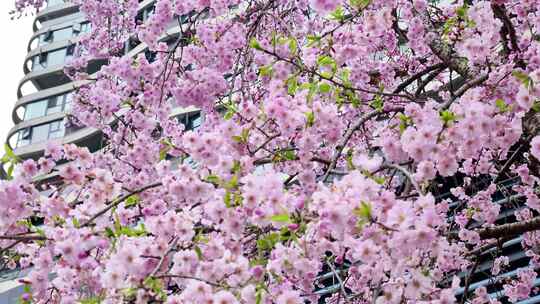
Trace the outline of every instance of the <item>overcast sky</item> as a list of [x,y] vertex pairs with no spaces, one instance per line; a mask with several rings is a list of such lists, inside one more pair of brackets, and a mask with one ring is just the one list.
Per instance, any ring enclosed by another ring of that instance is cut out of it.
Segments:
[[0,0],[0,35],[1,39],[0,46],[0,91],[1,95],[0,114],[0,151],[0,157],[4,152],[3,144],[6,140],[7,134],[14,124],[11,117],[12,108],[17,99],[17,87],[18,83],[24,75],[23,68],[24,59],[27,53],[27,45],[33,32],[32,29],[33,16],[22,17],[19,19],[11,20],[9,12],[13,9],[14,0]]

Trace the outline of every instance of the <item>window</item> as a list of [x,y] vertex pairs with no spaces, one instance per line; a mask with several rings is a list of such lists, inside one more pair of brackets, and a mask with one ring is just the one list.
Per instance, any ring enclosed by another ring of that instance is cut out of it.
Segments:
[[54,42],[66,40],[78,35],[81,31],[84,32],[88,31],[89,25],[88,21],[83,23],[76,23],[70,26],[55,30],[50,30],[44,33],[39,36],[39,45],[45,45]]
[[85,22],[81,24],[81,32],[84,33],[90,32],[91,26],[89,22]]
[[52,122],[44,124],[23,129],[19,131],[18,136],[17,143],[17,147],[19,147],[30,144],[37,143],[45,141],[49,139],[59,138],[65,135],[65,126],[64,120],[57,120]]
[[49,30],[44,34],[40,35],[40,45],[43,45],[49,43],[53,41],[53,31]]
[[50,7],[62,4],[64,4],[64,0],[48,0],[47,2],[47,6]]
[[75,50],[75,45],[71,44],[73,45],[69,45],[66,50],[66,59],[69,59],[73,57]]
[[73,31],[71,27],[67,27],[67,28],[60,29],[53,32],[53,41],[58,41],[70,39],[73,35]]
[[47,67],[47,60],[48,54],[46,53],[40,53],[40,54],[33,57],[32,68],[33,71],[36,71],[44,69]]
[[47,65],[50,66],[60,65],[64,63],[65,62],[66,54],[66,49],[60,49],[58,50],[52,51],[48,53],[47,60]]
[[63,129],[64,124],[63,121],[57,120],[59,121],[52,122],[50,125],[48,138],[50,139],[62,137],[64,134],[64,127]]
[[24,120],[28,120],[31,119],[45,115],[45,114],[47,110],[47,101],[45,100],[41,100],[26,105],[25,107],[25,111]]
[[80,34],[81,30],[81,24],[79,23],[75,23],[73,26],[73,35],[75,36],[79,34]]
[[194,130],[198,129],[201,125],[202,121],[202,118],[200,112],[193,112],[191,113],[183,114],[179,116],[177,118],[180,123],[184,124],[186,130]]
[[66,60],[72,57],[74,53],[75,49],[75,45],[71,45],[66,48],[58,49],[53,51],[42,53],[35,56],[32,60],[32,70],[35,71],[44,69],[48,67],[56,66],[64,64]]
[[17,143],[17,147],[18,147],[30,144],[31,134],[31,128],[26,128],[18,132],[19,136]]
[[49,129],[50,125],[48,124],[45,124],[41,125],[32,127],[31,136],[31,143],[34,143],[44,141],[48,139]]
[[48,99],[47,109],[46,114],[51,114],[56,113],[62,111],[62,102],[61,100],[62,96],[56,96]]
[[59,95],[51,97],[41,100],[30,103],[25,106],[24,120],[27,120],[68,110],[70,107],[71,97],[71,93],[66,93],[68,94]]

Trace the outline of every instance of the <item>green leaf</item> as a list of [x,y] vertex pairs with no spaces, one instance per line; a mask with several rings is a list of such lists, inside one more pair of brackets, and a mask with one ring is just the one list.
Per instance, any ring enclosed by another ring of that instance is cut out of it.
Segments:
[[464,5],[456,9],[456,15],[460,17],[460,18],[465,20],[467,16],[468,7],[465,3]]
[[194,249],[195,252],[199,260],[203,260],[203,255],[202,251],[199,246],[195,246]]
[[412,119],[404,114],[400,113],[398,116],[400,120],[400,126],[399,124],[400,133],[403,133],[408,126],[412,125]]
[[83,299],[80,302],[80,304],[100,304],[103,299],[104,298],[94,296],[89,298]]
[[246,129],[243,129],[240,135],[232,136],[232,139],[237,142],[240,143],[247,143],[249,135],[249,131],[250,131],[248,128],[244,128]]
[[167,156],[167,154],[170,148],[167,146],[160,150],[159,154],[159,158],[160,162],[161,160],[165,160]]
[[79,228],[80,227],[80,223],[78,219],[76,218],[72,218],[72,223],[75,228]]
[[324,66],[327,65],[335,64],[335,60],[330,57],[331,56],[324,55],[322,56],[320,56],[317,60],[318,65]]
[[4,144],[4,149],[6,154],[12,161],[17,162],[19,161],[19,159],[15,154],[8,144]]
[[319,86],[319,92],[324,94],[330,92],[330,91],[332,87],[330,84],[326,83],[321,83]]
[[444,23],[443,28],[443,36],[444,36],[448,35],[451,31],[451,30],[457,23],[458,22],[456,17],[452,17],[454,18],[450,18]]
[[237,192],[235,192],[234,195],[234,205],[237,206],[242,206],[243,199],[242,195],[241,195]]
[[351,6],[361,9],[363,9],[367,7],[370,3],[372,1],[368,0],[350,0],[349,2]]
[[269,234],[265,237],[258,240],[257,241],[257,247],[259,251],[263,251],[270,250],[278,243],[280,239],[280,235],[279,234],[274,232]]
[[162,298],[162,300],[166,299],[166,294],[163,290],[163,286],[162,281],[158,279],[153,277],[149,277],[145,279],[143,283],[144,285]]
[[226,185],[224,185],[224,188],[229,189],[229,190],[237,188],[238,184],[238,177],[237,175],[233,175],[229,181],[228,181]]
[[260,44],[257,40],[256,38],[252,38],[250,41],[249,46],[254,49],[259,50],[263,50],[262,46]]
[[288,92],[289,95],[295,95],[296,92],[298,88],[298,81],[296,76],[292,76],[294,77],[291,77],[287,80]]
[[[138,288],[130,287],[122,290],[122,294],[123,294],[125,298],[132,298],[136,297]],[[128,299],[123,299],[126,300]]]
[[275,222],[286,223],[290,223],[291,221],[291,219],[289,215],[287,214],[277,214],[279,215],[274,215],[269,218],[271,221]]
[[219,176],[215,175],[209,175],[206,179],[206,181],[211,183],[215,185],[219,185],[221,182],[221,178],[220,180]]
[[535,101],[532,106],[531,109],[535,112],[537,113],[540,112],[540,103],[539,101]]
[[448,110],[444,110],[446,111],[442,111],[440,114],[441,119],[445,125],[447,125],[452,122],[456,120],[456,114]]
[[523,83],[523,84],[526,88],[530,88],[533,84],[533,82],[531,78],[526,74],[520,71],[517,70],[512,72],[512,75],[521,82]]
[[372,213],[371,209],[371,205],[367,203],[362,201],[359,207],[355,208],[352,212],[363,220],[367,220],[371,219],[371,215]]
[[291,150],[288,150],[284,152],[283,155],[286,160],[296,160],[296,156],[295,152]]
[[306,127],[308,128],[313,126],[315,121],[315,115],[313,111],[310,111],[305,113],[306,117]]
[[[332,72],[335,73],[336,73],[337,69],[337,64],[335,60],[331,57],[326,55],[321,55],[323,56],[319,56],[317,60],[317,64],[320,66],[331,66]],[[333,77],[333,75],[327,72],[322,72],[321,75],[328,79]]]
[[384,107],[384,100],[383,100],[381,95],[376,95],[374,100],[372,101],[371,106],[372,106],[377,110],[382,111],[382,110]]
[[105,233],[108,238],[115,238],[115,234],[113,230],[110,227],[106,227],[105,229]]
[[137,205],[140,201],[140,196],[135,194],[130,196],[125,200],[125,207],[128,208]]
[[347,164],[347,168],[350,170],[354,170],[355,168],[355,166],[353,162],[354,148],[347,150],[346,160]]
[[297,53],[298,47],[297,43],[295,38],[290,38],[288,44],[290,53],[294,55],[295,54]]
[[13,161],[9,166],[7,172],[7,176],[8,180],[11,180],[13,177],[14,168],[15,168]]
[[495,104],[501,113],[503,113],[507,112],[511,110],[511,105],[506,104],[506,103],[502,98],[501,100],[500,98],[495,101]]
[[272,74],[273,70],[271,65],[267,65],[259,68],[259,76],[263,77],[265,76],[269,76],[269,78]]
[[226,120],[230,120],[232,118],[235,113],[234,111],[229,110],[225,113],[224,118]]
[[345,16],[343,8],[340,6],[338,6],[330,15],[330,19],[331,19],[342,22],[343,21],[346,19]]
[[230,191],[226,191],[225,195],[224,196],[224,202],[227,208],[231,208],[232,207],[231,202],[231,195]]
[[264,288],[259,285],[257,285],[256,289],[255,300],[256,300],[255,304],[262,304]]
[[233,162],[233,166],[231,170],[234,174],[240,173],[241,169],[242,169],[241,164],[238,160],[236,160]]
[[312,35],[308,35],[307,38],[308,42],[307,47],[311,47],[315,45],[315,44],[319,44],[322,39],[323,38],[318,36]]

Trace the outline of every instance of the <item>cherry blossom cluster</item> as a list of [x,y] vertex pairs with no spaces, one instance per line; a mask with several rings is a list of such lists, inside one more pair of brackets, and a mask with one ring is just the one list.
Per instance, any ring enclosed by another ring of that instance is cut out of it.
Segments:
[[[78,45],[78,55],[65,71],[74,80],[86,80],[77,89],[71,116],[75,123],[96,128],[103,137],[103,147],[92,154],[86,147],[50,142],[41,158],[21,161],[10,152],[1,161],[12,169],[8,180],[0,182],[0,247],[4,267],[28,269],[23,303],[375,303],[499,303],[520,301],[539,293],[535,284],[540,266],[540,201],[538,189],[540,178],[540,5],[539,1],[313,0],[244,1],[234,0],[156,0],[153,13],[145,21],[137,21],[138,10],[149,3],[130,0],[74,0],[93,26]],[[197,129],[181,121],[194,111],[200,111],[204,122]],[[516,240],[527,261],[507,253],[504,243]],[[42,1],[16,1],[19,11],[42,8]],[[85,65],[94,61],[107,62],[98,73],[87,75]],[[125,52],[127,40],[141,42],[136,48]],[[477,286],[472,280],[491,283]]]

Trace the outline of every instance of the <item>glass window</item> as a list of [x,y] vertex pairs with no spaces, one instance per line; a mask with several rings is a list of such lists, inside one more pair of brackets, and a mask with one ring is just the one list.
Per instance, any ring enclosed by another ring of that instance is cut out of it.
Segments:
[[33,127],[32,126],[31,137],[31,143],[35,143],[47,140],[49,135],[49,124],[45,124]]
[[17,148],[18,147],[30,144],[31,134],[31,128],[26,128],[18,132]]
[[34,102],[26,105],[25,107],[25,111],[24,120],[32,119],[38,117],[44,116],[46,114],[47,108],[47,100],[39,100],[41,101]]
[[85,22],[81,24],[81,31],[82,33],[86,33],[90,31],[91,27],[90,23],[89,22]]
[[48,43],[52,42],[53,38],[53,32],[49,30],[45,33],[40,35],[40,45],[44,45]]
[[194,130],[200,127],[200,126],[202,122],[202,118],[199,111],[194,113],[191,113],[185,114],[178,116],[178,121],[184,125],[187,131],[188,130]]
[[63,100],[62,102],[63,96],[61,95],[59,96],[55,96],[48,99],[47,112],[47,114],[51,114],[61,112],[62,110],[62,106]]
[[48,53],[47,60],[47,65],[50,66],[54,66],[63,64],[65,62],[66,54],[66,49],[60,49]]
[[68,61],[67,60],[72,58],[74,54],[75,50],[75,45],[69,45],[66,50],[66,60],[64,61]]
[[34,57],[33,58],[32,70],[35,71],[41,70],[47,67],[47,53],[39,53],[41,54],[37,55]]
[[202,122],[202,118],[199,112],[188,116],[188,121],[187,128],[190,129],[194,130],[200,127],[200,126]]
[[59,121],[55,121],[50,124],[49,134],[48,138],[51,139],[62,137],[64,134],[64,124],[62,120],[57,120]]
[[47,3],[47,4],[49,7],[57,5],[64,4],[64,0],[48,0]]
[[73,33],[72,28],[70,27],[66,28],[65,28],[57,30],[53,32],[53,41],[57,41],[66,40],[72,37]]
[[51,134],[52,132],[56,132],[60,130],[61,130],[61,121],[55,121],[50,124],[50,130]]
[[70,93],[68,93],[64,95],[63,111],[69,111],[71,108],[72,94]]
[[27,120],[35,118],[60,112],[69,110],[72,96],[70,92],[65,94],[50,97],[47,99],[41,100],[28,104],[24,106],[24,110],[23,119]]
[[49,139],[59,138],[65,135],[65,131],[64,120],[57,120],[52,122],[28,128],[21,130],[18,134],[17,147],[23,146],[32,143],[37,143],[45,141]]

